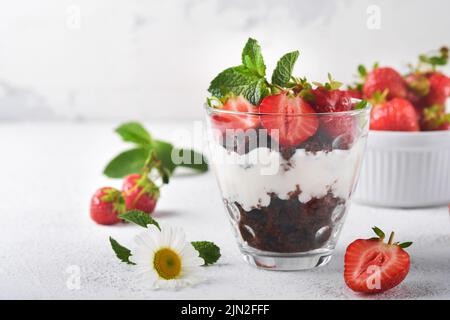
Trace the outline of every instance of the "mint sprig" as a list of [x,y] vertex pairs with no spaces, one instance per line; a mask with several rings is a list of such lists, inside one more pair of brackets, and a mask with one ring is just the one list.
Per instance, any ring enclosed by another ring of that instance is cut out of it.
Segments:
[[191,242],[191,243],[195,249],[199,252],[199,256],[205,261],[205,265],[210,265],[215,263],[219,259],[221,255],[220,250],[220,248],[212,242],[206,241],[194,241],[196,242]]
[[[221,257],[220,249],[217,245],[212,242],[206,241],[193,241],[191,243],[195,250],[199,252],[199,256],[204,260],[204,264],[205,266],[213,264]],[[124,220],[138,225],[145,228],[149,225],[154,225],[160,230],[161,230],[160,226],[157,221],[144,212],[137,210],[131,210],[119,215],[119,219],[120,218]],[[110,244],[118,259],[125,263],[134,265],[136,264],[129,260],[132,255],[131,250],[121,245],[114,239],[110,236]]]
[[139,123],[135,122],[129,122],[121,125],[114,130],[122,137],[123,141],[136,143],[140,145],[151,144],[152,140],[150,135],[146,129]]
[[[150,152],[154,152],[157,159],[161,161],[161,166],[165,172],[172,174],[177,167],[183,167],[190,168],[199,172],[204,172],[208,170],[208,165],[205,156],[193,150],[187,149],[179,149],[174,147],[171,143],[161,140],[153,139],[150,134],[143,125],[137,122],[128,122],[120,125],[115,131],[125,142],[130,142],[134,144],[134,148],[122,152],[113,158],[106,166],[103,173],[110,178],[122,178],[130,174],[139,173],[144,165],[146,160],[149,156]],[[175,163],[172,159],[172,153],[179,154],[187,153],[196,157],[190,157],[182,158],[187,160],[180,163]],[[194,161],[194,159],[202,159],[199,161]]]
[[260,77],[265,77],[266,68],[263,57],[261,53],[261,49],[259,44],[255,39],[249,38],[243,50],[242,55],[242,64],[251,72]]
[[134,223],[140,226],[145,228],[149,225],[155,225],[160,231],[161,229],[158,223],[151,217],[146,213],[142,211],[138,210],[131,210],[119,215],[119,219],[120,218],[128,222]]
[[299,51],[294,51],[283,55],[277,63],[276,67],[272,75],[272,84],[277,85],[282,87],[286,87],[291,79],[294,66],[297,60],[299,55]]
[[269,94],[270,87],[265,77],[266,68],[259,44],[255,39],[249,38],[242,52],[242,65],[226,69],[217,75],[211,82],[208,91],[214,96],[218,98],[223,98],[232,95],[243,95],[248,101],[254,105],[258,105],[262,99]]
[[116,240],[111,237],[109,237],[110,242],[111,246],[117,257],[121,261],[131,265],[135,265],[136,264],[128,259],[132,256],[130,255],[132,255],[130,250],[127,248],[119,244]]
[[221,98],[231,94],[244,96],[249,102],[257,106],[263,98],[268,95],[269,91],[266,79],[262,76],[258,75],[254,73],[244,65],[241,66],[233,67],[227,69],[220,73],[213,79],[208,89],[211,94],[216,97]]

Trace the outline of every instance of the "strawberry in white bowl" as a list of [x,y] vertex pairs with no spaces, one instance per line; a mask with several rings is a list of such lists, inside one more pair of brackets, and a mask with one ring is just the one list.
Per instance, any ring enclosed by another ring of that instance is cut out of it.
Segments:
[[419,64],[408,73],[402,76],[392,68],[375,66],[369,73],[363,66],[358,67],[363,80],[357,87],[362,95],[373,104],[368,142],[368,148],[355,198],[359,202],[370,205],[390,207],[409,208],[445,205],[450,201],[450,122],[450,114],[446,112],[446,103],[450,94],[450,78],[437,69],[448,62],[448,50],[444,48],[434,55],[421,55]]

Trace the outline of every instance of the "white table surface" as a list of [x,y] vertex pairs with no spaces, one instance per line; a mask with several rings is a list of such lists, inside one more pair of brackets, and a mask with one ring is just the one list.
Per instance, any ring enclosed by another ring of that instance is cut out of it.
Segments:
[[[57,299],[256,299],[450,299],[450,219],[447,207],[411,210],[379,209],[354,204],[351,208],[332,261],[325,267],[310,271],[294,272],[278,272],[258,270],[244,263],[240,256],[223,208],[213,173],[191,176],[176,176],[164,189],[154,217],[161,223],[183,226],[190,240],[208,240],[216,242],[221,248],[222,257],[217,265],[205,268],[207,281],[195,287],[176,291],[150,291],[138,280],[132,267],[119,262],[113,254],[108,241],[109,234],[125,245],[133,248],[133,237],[141,228],[133,225],[99,226],[90,220],[88,211],[90,196],[99,187],[108,185],[120,187],[120,180],[110,180],[102,175],[102,168],[112,156],[127,147],[113,132],[114,123],[71,124],[67,123],[0,123],[0,298]],[[370,227],[376,225],[388,232],[394,228],[400,241],[414,241],[408,250],[412,258],[411,272],[402,284],[387,293],[369,297],[355,294],[345,286],[343,279],[343,257],[345,248],[353,239],[371,237]],[[192,128],[191,123],[150,123],[151,132],[156,138],[171,139],[174,128]],[[80,269],[80,287],[72,286],[75,275]]]

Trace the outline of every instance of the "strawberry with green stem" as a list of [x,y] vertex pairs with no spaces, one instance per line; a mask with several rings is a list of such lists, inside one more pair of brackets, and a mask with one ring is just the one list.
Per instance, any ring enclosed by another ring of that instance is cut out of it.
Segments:
[[349,288],[356,292],[369,293],[379,293],[390,289],[396,286],[402,282],[408,274],[410,267],[410,256],[404,249],[410,246],[413,242],[394,242],[394,232],[391,232],[387,243],[384,242],[385,236],[384,232],[375,226],[373,229],[377,237],[369,239],[359,239],[351,243],[347,248],[344,260],[344,276],[345,282]]
[[[148,214],[154,213],[153,212],[160,194],[160,187],[163,185],[157,185],[152,179],[158,180],[161,179],[162,183],[168,183],[169,173],[162,165],[160,160],[157,159],[155,153],[151,151],[140,174],[133,174],[129,175],[124,179],[122,191],[125,200],[126,210],[140,210]],[[149,178],[153,174],[153,179]]]
[[410,65],[411,72],[405,77],[408,89],[408,98],[416,107],[421,113],[424,108],[434,105],[440,105],[443,111],[445,107],[446,100],[450,95],[450,78],[437,70],[437,66],[445,66],[448,61],[448,48],[442,47],[438,53],[425,54],[419,55],[419,61],[415,67]]
[[421,129],[425,131],[446,130],[450,130],[450,114],[445,114],[443,110],[441,105],[437,104],[423,109],[422,113],[423,112],[420,123]]
[[[346,90],[340,90],[342,83],[334,80],[330,74],[328,74],[328,78],[329,82],[322,84],[317,82],[313,82],[317,87],[309,91],[311,96],[309,99],[310,103],[315,110],[320,113],[332,113],[349,111],[353,109],[355,104],[352,100],[353,96]],[[332,114],[328,115],[325,115],[320,118],[320,128],[333,140],[340,137],[347,143],[351,143],[353,140],[353,136],[355,125],[352,116],[344,114]]]
[[392,131],[419,131],[418,115],[413,105],[408,100],[400,98],[395,98],[386,102],[388,94],[388,90],[386,90],[380,94],[377,92],[370,101],[373,106],[371,113],[370,128],[371,130]]
[[114,188],[108,187],[104,187],[97,190],[93,196],[91,200],[90,209],[90,215],[93,220],[99,224],[109,225],[115,224],[122,221],[118,216],[124,213],[126,209],[124,199],[120,191]]
[[367,74],[364,82],[363,89],[363,93],[365,97],[369,99],[373,97],[377,93],[381,93],[387,90],[387,99],[390,100],[394,98],[405,98],[407,95],[407,89],[405,81],[401,75],[394,69],[390,67],[377,67]]

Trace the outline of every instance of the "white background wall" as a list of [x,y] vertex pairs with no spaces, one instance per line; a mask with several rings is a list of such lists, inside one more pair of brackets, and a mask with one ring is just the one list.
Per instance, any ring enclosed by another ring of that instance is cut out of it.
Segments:
[[[0,120],[112,120],[193,119],[202,117],[202,107],[209,82],[223,68],[240,63],[240,50],[250,35],[261,42],[268,67],[272,69],[277,59],[288,50],[300,49],[301,55],[295,73],[317,80],[324,80],[329,70],[337,79],[350,82],[357,63],[371,64],[376,61],[397,66],[404,71],[407,61],[415,61],[417,55],[445,44],[450,46],[450,1],[446,0],[357,0],[258,0],[169,0],[161,1],[139,0],[0,0]],[[381,11],[380,29],[367,28],[368,8],[375,4]]]

